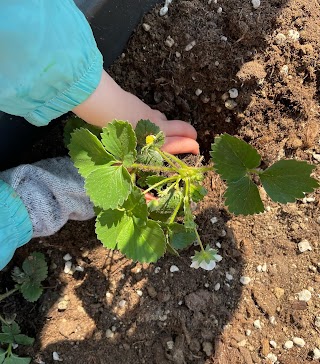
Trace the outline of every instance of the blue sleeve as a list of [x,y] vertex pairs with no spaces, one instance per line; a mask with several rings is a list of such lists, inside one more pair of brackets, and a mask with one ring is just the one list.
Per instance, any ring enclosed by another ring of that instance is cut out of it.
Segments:
[[98,49],[90,27],[85,17],[72,0],[0,0],[0,110],[10,114],[21,116],[33,124],[39,126],[46,125],[52,120],[71,110],[89,97],[99,84],[102,71],[102,56]]
[[32,224],[27,209],[20,198],[8,184],[0,180],[0,270],[4,268],[11,259],[16,249],[26,243],[31,239],[33,231]]

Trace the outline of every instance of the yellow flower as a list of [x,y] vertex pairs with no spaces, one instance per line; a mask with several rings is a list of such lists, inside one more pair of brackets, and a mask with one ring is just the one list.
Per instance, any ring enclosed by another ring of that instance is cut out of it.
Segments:
[[146,144],[148,145],[153,144],[153,143],[156,138],[157,137],[153,135],[149,135],[147,136],[146,137]]

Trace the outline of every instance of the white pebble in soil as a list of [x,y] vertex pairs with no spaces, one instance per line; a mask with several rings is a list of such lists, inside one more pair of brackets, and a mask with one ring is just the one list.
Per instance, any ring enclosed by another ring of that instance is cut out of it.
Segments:
[[271,362],[272,363],[276,363],[278,359],[276,355],[272,353],[269,353],[267,356],[267,360],[268,358]]
[[68,261],[72,260],[72,256],[68,253],[64,255],[63,260]]
[[118,304],[118,305],[120,308],[124,308],[125,307],[127,303],[126,300],[122,299],[124,300],[120,300]]
[[259,0],[252,0],[251,2],[254,9],[258,9],[260,7],[261,3],[261,1]]
[[320,358],[320,350],[317,348],[316,347],[313,351],[313,360],[319,360]]
[[72,266],[72,262],[70,261],[66,261],[64,268],[64,273],[68,274],[69,273],[71,272]]
[[301,253],[303,253],[307,251],[312,251],[312,247],[309,241],[304,239],[303,241],[302,239],[302,241],[298,243],[298,248]]
[[233,279],[233,277],[230,273],[226,272],[226,278],[228,281],[232,281]]
[[196,45],[196,41],[194,41],[190,42],[185,48],[185,51],[189,51]]
[[58,352],[53,352],[52,355],[54,361],[63,361],[63,359],[61,359]]
[[228,92],[231,99],[234,99],[238,97],[239,93],[237,89],[235,88],[231,88]]
[[220,283],[218,283],[214,286],[214,290],[217,291],[219,290],[221,286]]
[[295,345],[301,348],[305,346],[305,342],[304,339],[298,337],[294,337],[293,340],[292,340]]
[[151,27],[149,24],[145,23],[143,23],[142,26],[145,31],[148,32],[150,31]]
[[294,344],[293,341],[289,340],[285,342],[283,346],[285,350],[286,349],[288,350],[292,348]]
[[297,41],[300,37],[300,33],[298,31],[291,29],[290,31],[289,29],[288,36],[288,37],[295,41]]
[[270,342],[269,343],[271,347],[276,348],[277,348],[277,344],[274,340],[270,340]]
[[251,281],[251,278],[247,276],[242,276],[240,279],[240,283],[244,285],[248,285]]
[[171,273],[178,272],[181,270],[175,265],[172,265],[170,268],[170,271]]
[[260,320],[258,319],[254,321],[253,324],[254,327],[260,330],[261,328],[262,330],[262,324]]
[[165,45],[169,47],[170,48],[172,48],[175,43],[174,39],[169,35],[166,39],[165,41]]
[[320,316],[316,316],[314,321],[314,325],[318,328],[320,328]]
[[161,8],[159,12],[159,15],[162,16],[166,15],[167,14],[169,9],[167,8],[169,7],[165,6]]
[[107,329],[106,332],[106,338],[110,339],[114,337],[114,333],[111,329]]
[[312,295],[310,291],[306,289],[304,289],[298,293],[298,299],[301,301],[307,302],[311,299]]

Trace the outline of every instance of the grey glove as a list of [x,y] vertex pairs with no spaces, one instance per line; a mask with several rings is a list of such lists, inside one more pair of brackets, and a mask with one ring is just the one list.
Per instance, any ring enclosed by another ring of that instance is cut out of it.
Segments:
[[46,159],[30,165],[22,165],[5,171],[0,173],[0,179],[9,184],[15,190],[22,200],[28,211],[33,227],[33,237],[47,236],[55,233],[69,220],[87,220],[94,216],[93,206],[86,195],[84,189],[84,182],[71,161],[69,157]]

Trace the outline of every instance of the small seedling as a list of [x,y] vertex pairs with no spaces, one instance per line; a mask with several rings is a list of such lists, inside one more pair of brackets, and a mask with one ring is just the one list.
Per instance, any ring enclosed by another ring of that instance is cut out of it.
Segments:
[[[217,261],[222,260],[215,249],[204,247],[199,235],[193,213],[193,205],[204,198],[207,192],[201,184],[207,172],[215,170],[227,184],[225,199],[230,212],[245,215],[264,212],[264,208],[256,182],[257,178],[273,201],[284,203],[293,202],[297,198],[302,198],[306,192],[311,192],[319,185],[310,175],[314,167],[305,162],[290,160],[284,160],[277,162],[265,170],[260,169],[261,157],[253,147],[235,137],[225,134],[216,138],[211,151],[213,166],[190,166],[175,156],[161,150],[165,140],[165,136],[156,125],[147,120],[139,120],[135,131],[128,122],[115,120],[102,129],[80,127],[72,132],[69,147],[70,155],[75,165],[85,180],[85,188],[96,209],[96,232],[103,245],[111,249],[118,249],[129,258],[142,262],[155,262],[167,251],[176,254],[196,241],[201,250],[192,257],[192,267],[196,268],[213,269]],[[158,198],[147,203],[145,197],[150,191]],[[72,120],[72,128],[76,128],[78,121]]]
[[[0,339],[1,348],[0,346],[0,364],[28,364],[31,362],[31,358],[25,357],[20,357],[14,354],[12,351],[15,345],[25,345],[29,346],[34,344],[34,339],[21,333],[19,325],[13,320],[5,319],[0,315],[1,326]],[[6,346],[6,349],[2,348]]]
[[48,268],[43,254],[38,252],[34,252],[25,259],[22,265],[22,270],[18,267],[14,267],[12,274],[12,279],[16,282],[15,287],[11,290],[1,295],[0,296],[0,301],[8,297],[17,291],[20,291],[25,299],[30,302],[34,302],[39,299],[43,291],[43,288],[41,282],[47,278],[48,274]]

